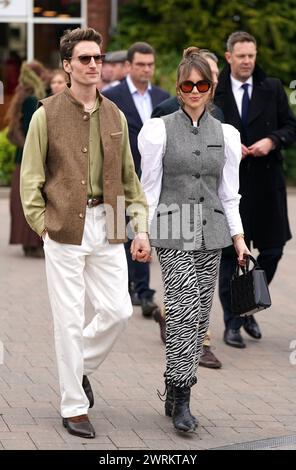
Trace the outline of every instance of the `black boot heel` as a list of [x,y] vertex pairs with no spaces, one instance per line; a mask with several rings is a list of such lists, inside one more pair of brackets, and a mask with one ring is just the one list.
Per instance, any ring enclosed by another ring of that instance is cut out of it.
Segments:
[[174,426],[178,431],[189,432],[194,432],[194,431],[198,425],[196,418],[191,414],[189,406],[190,400],[190,387],[180,387],[174,386],[173,389],[174,399],[174,403],[172,415],[173,422]]

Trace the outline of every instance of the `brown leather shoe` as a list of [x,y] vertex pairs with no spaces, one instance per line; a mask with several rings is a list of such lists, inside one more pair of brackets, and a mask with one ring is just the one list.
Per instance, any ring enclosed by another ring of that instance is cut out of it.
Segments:
[[203,350],[199,363],[200,366],[214,369],[218,369],[222,367],[222,364],[213,353],[210,348],[210,346],[203,346]]
[[89,420],[87,415],[80,415],[73,417],[63,418],[63,425],[67,430],[70,434],[80,437],[85,438],[94,438],[95,436],[95,431],[92,425]]
[[89,408],[92,408],[94,405],[94,397],[93,393],[88,377],[85,375],[83,375],[83,379],[82,384],[84,391],[89,401]]
[[164,344],[166,343],[166,323],[165,318],[161,313],[160,309],[158,308],[154,310],[153,315],[155,321],[159,324],[160,330],[160,337]]

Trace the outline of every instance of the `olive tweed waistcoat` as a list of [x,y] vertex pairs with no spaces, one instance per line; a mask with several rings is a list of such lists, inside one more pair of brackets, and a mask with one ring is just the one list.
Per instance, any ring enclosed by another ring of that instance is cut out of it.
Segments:
[[[85,219],[87,196],[87,190],[89,151],[90,115],[84,111],[83,105],[74,98],[67,87],[64,92],[45,99],[40,102],[44,107],[46,113],[48,142],[48,149],[46,161],[46,180],[43,190],[46,203],[45,224],[50,238],[58,242],[80,245],[82,241]],[[125,241],[125,228],[124,203],[118,206],[117,201],[117,196],[124,196],[122,181],[122,143],[123,133],[120,114],[116,105],[104,97],[100,96],[99,117],[100,134],[103,158],[103,193],[104,203],[107,208],[106,212],[107,222],[107,238],[110,243],[120,243]]]

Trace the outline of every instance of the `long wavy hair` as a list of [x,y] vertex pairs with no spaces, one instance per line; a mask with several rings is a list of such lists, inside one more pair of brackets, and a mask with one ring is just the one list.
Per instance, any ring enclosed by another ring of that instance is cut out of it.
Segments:
[[46,90],[48,79],[48,73],[44,66],[39,61],[32,61],[31,63],[23,62],[20,73],[18,86],[15,91],[15,94],[11,102],[5,117],[5,121],[7,122],[9,129],[13,131],[14,133],[21,132],[22,122],[22,106],[26,98],[30,96],[34,96],[38,99],[43,99],[46,95]]

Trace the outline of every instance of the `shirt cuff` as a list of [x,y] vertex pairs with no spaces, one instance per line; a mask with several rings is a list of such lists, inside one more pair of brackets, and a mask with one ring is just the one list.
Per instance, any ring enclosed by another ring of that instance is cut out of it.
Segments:
[[36,220],[32,221],[28,218],[27,217],[27,221],[31,228],[41,237],[41,236],[45,229],[45,220],[44,213],[37,222]]

